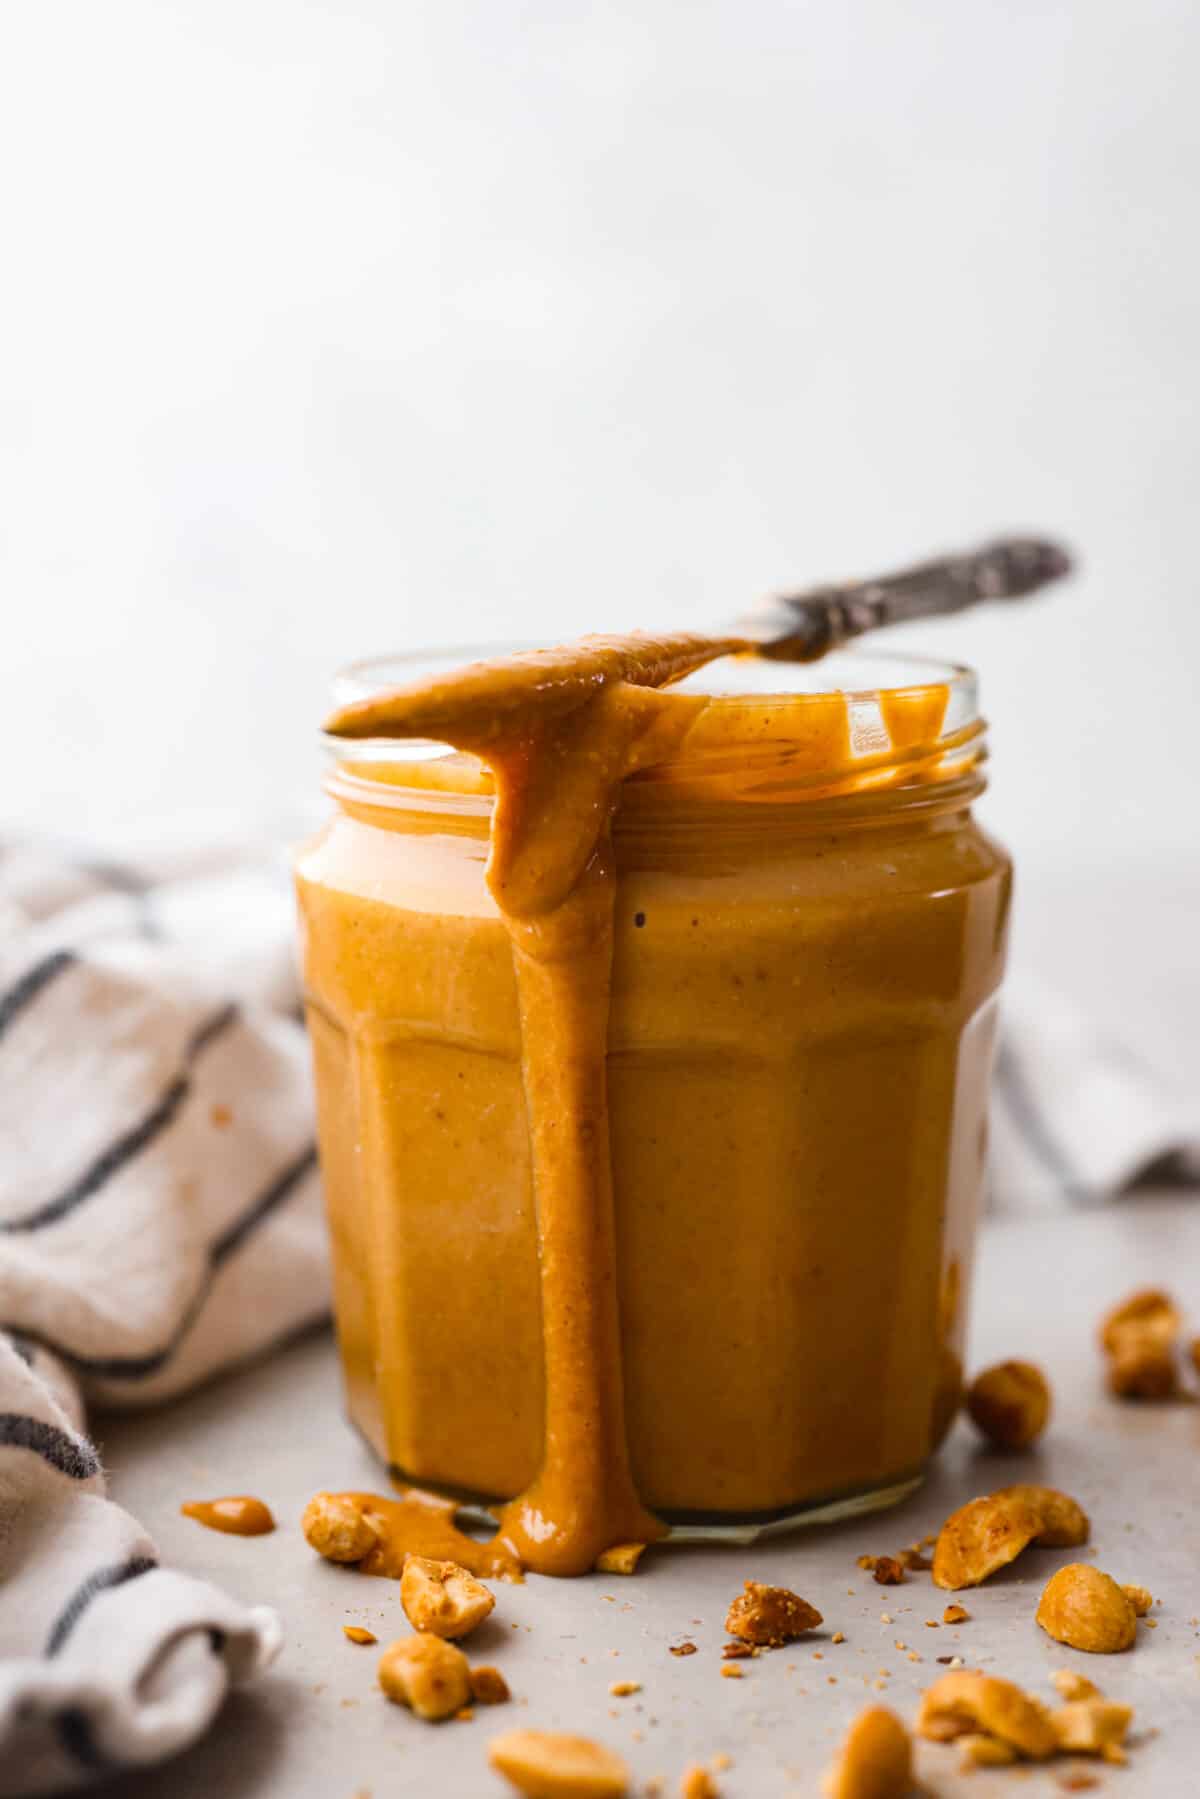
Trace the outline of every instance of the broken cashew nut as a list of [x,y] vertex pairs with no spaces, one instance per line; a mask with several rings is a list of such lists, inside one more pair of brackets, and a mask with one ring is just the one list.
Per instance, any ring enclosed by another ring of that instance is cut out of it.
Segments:
[[405,1705],[421,1718],[433,1722],[450,1717],[468,1704],[471,1694],[469,1669],[466,1656],[450,1643],[432,1635],[418,1634],[392,1643],[385,1651],[378,1664],[378,1681],[386,1696],[394,1702]]
[[620,1757],[602,1745],[582,1736],[520,1728],[493,1739],[487,1751],[492,1767],[529,1799],[623,1799],[629,1784],[629,1771]]
[[1048,1422],[1051,1406],[1050,1388],[1043,1373],[1032,1363],[1014,1360],[997,1364],[978,1375],[968,1389],[966,1403],[969,1416],[980,1433],[996,1448],[1007,1451],[1027,1448],[1041,1436]]
[[1045,1546],[1076,1546],[1089,1540],[1090,1525],[1085,1513],[1069,1496],[1054,1489],[1019,1484],[969,1502],[944,1522],[934,1552],[932,1577],[935,1584],[946,1591],[978,1585],[1012,1561],[1030,1544]]
[[378,1532],[373,1524],[353,1502],[344,1496],[321,1491],[309,1501],[302,1516],[301,1527],[306,1540],[314,1550],[328,1560],[348,1564],[362,1560],[378,1542]]
[[730,1635],[754,1646],[780,1646],[818,1627],[824,1621],[821,1613],[789,1589],[746,1580],[743,1592],[732,1602],[725,1620],[725,1629]]
[[856,1718],[842,1746],[838,1760],[824,1778],[823,1789],[828,1799],[904,1799],[911,1791],[913,1776],[911,1739],[901,1720],[889,1708],[874,1706],[866,1709]]
[[405,1560],[400,1586],[401,1605],[414,1630],[446,1639],[461,1639],[475,1629],[493,1610],[495,1602],[492,1592],[471,1573],[453,1561],[442,1561],[410,1553]]
[[1172,1397],[1178,1389],[1177,1348],[1181,1319],[1172,1299],[1160,1289],[1147,1289],[1136,1292],[1105,1316],[1100,1331],[1101,1345],[1108,1359],[1108,1386],[1119,1398],[1160,1399]]
[[1119,1653],[1133,1646],[1137,1633],[1137,1613],[1134,1603],[1113,1578],[1091,1564],[1073,1563],[1057,1571],[1047,1583],[1037,1607],[1036,1620],[1040,1627],[1056,1640],[1078,1650],[1093,1653]]
[[1047,1709],[1013,1683],[1000,1678],[965,1670],[946,1674],[923,1693],[915,1731],[930,1740],[948,1742],[964,1736],[997,1738],[1023,1758],[1045,1760],[1054,1754],[1059,1744]]

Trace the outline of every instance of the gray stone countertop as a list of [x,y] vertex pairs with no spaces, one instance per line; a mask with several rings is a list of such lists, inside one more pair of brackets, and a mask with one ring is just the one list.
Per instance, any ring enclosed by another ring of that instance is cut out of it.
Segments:
[[[232,1695],[213,1733],[171,1764],[112,1784],[114,1799],[397,1799],[421,1794],[500,1796],[508,1790],[486,1767],[487,1738],[517,1723],[575,1730],[601,1739],[627,1756],[638,1792],[653,1775],[672,1793],[685,1764],[730,1756],[719,1790],[729,1799],[818,1794],[822,1772],[851,1718],[868,1702],[886,1702],[908,1718],[949,1652],[1054,1699],[1048,1676],[1060,1666],[1083,1667],[1108,1695],[1135,1705],[1135,1735],[1128,1768],[1097,1767],[1099,1795],[1189,1799],[1200,1791],[1200,1406],[1119,1404],[1104,1394],[1094,1333],[1101,1310],[1140,1282],[1167,1283],[1200,1331],[1200,1201],[1146,1193],[1108,1208],[992,1221],[983,1238],[973,1324],[971,1367],[1016,1354],[1040,1362],[1055,1386],[1056,1412],[1041,1450],[1015,1459],[984,1453],[961,1421],[925,1487],[895,1511],[745,1547],[679,1545],[647,1555],[638,1576],[497,1585],[497,1610],[471,1641],[472,1659],[497,1662],[509,1680],[515,1703],[434,1728],[386,1702],[375,1686],[376,1651],[350,1646],[341,1625],[365,1624],[385,1643],[406,1630],[395,1585],[333,1568],[310,1554],[297,1528],[304,1503],[319,1487],[381,1487],[380,1472],[342,1417],[333,1340],[322,1333],[167,1410],[97,1422],[116,1497],[146,1524],[167,1560],[281,1612],[287,1643],[276,1668],[253,1688]],[[1160,1602],[1132,1653],[1105,1658],[1070,1653],[1052,1642],[1032,1622],[1043,1580],[1080,1551],[1029,1551],[1003,1576],[963,1597],[972,1618],[959,1628],[928,1628],[947,1602],[923,1573],[897,1588],[880,1588],[856,1567],[856,1555],[893,1550],[932,1530],[965,1498],[1020,1478],[1057,1485],[1077,1497],[1093,1517],[1092,1557],[1119,1580],[1147,1585]],[[827,1619],[822,1635],[742,1664],[744,1679],[720,1677],[726,1605],[748,1576],[789,1585],[816,1604]],[[955,1750],[922,1744],[917,1763],[926,1791],[943,1799],[1050,1798],[1068,1765],[960,1774]],[[260,1540],[215,1535],[178,1514],[184,1498],[256,1491],[273,1506],[280,1529]],[[614,1680],[639,1680],[639,1693],[618,1700],[607,1690]],[[667,1645],[687,1636],[699,1653],[677,1659]]]

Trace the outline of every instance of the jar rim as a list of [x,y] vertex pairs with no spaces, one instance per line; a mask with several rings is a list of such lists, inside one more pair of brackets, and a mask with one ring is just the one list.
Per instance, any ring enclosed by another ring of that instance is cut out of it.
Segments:
[[[948,695],[940,736],[956,736],[978,723],[978,677],[967,664],[895,651],[840,650],[816,663],[792,663],[752,657],[722,657],[667,689],[665,693],[706,694],[719,710],[753,704],[791,708],[838,693],[852,706],[868,707],[883,694],[914,694],[941,687]],[[425,648],[354,660],[337,671],[332,682],[332,703],[340,708],[429,675],[450,671],[468,664],[545,646],[538,640],[507,640],[438,648]],[[388,761],[421,761],[447,753],[448,745],[430,739],[346,739],[321,731],[323,747],[340,761],[379,760],[381,751]],[[723,671],[715,683],[714,671]]]
[[[917,656],[854,649],[805,666],[751,657],[721,659],[663,692],[708,696],[701,723],[689,731],[682,754],[643,768],[622,785],[622,814],[660,809],[660,802],[712,805],[718,789],[737,806],[803,803],[814,814],[827,801],[841,808],[959,803],[982,789],[986,742],[974,671],[963,665]],[[483,769],[467,778],[464,764],[479,765],[439,741],[387,738],[348,738],[321,733],[330,769],[326,789],[343,807],[390,810],[416,808],[443,816],[469,815],[490,806],[490,778]],[[366,659],[346,666],[334,680],[334,703],[343,706],[417,679],[527,647],[508,642]],[[826,721],[807,707],[827,705],[832,696],[843,702],[848,753],[820,759]]]

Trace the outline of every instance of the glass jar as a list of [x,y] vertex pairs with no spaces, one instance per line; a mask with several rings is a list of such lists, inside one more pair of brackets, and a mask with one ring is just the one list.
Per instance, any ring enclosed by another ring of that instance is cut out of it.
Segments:
[[[1010,862],[970,813],[983,782],[984,735],[970,671],[882,656],[842,655],[808,669],[750,660],[716,664],[680,686],[716,695],[708,730],[675,760],[625,782],[612,831],[618,883],[607,1061],[626,1433],[638,1495],[678,1533],[739,1533],[888,1504],[911,1490],[957,1410],[970,1271],[984,1166],[989,1069],[1009,907]],[[397,1477],[491,1505],[525,1490],[541,1463],[544,1396],[537,1236],[511,943],[484,880],[492,792],[481,765],[440,746],[330,741],[333,818],[298,857],[297,876],[339,1335],[350,1415]],[[465,653],[363,664],[340,680],[341,701],[463,662]],[[845,695],[850,763],[823,762],[820,742],[832,695]]]

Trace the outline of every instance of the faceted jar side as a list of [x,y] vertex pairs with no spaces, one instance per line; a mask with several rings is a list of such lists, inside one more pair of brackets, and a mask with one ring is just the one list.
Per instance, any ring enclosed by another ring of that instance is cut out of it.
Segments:
[[479,846],[468,839],[382,830],[341,817],[300,857],[297,870],[307,997],[318,1093],[318,1126],[335,1276],[335,1309],[349,1413],[384,1461],[411,1480],[482,1496],[513,1495],[530,1482],[539,1466],[544,1406],[536,1233],[521,1071],[516,994],[507,935],[484,901]]
[[610,1083],[628,1421],[634,1471],[646,1503],[682,1521],[767,1519],[913,1481],[933,1449],[947,1367],[959,1352],[983,1165],[988,1074],[1008,908],[1009,861],[964,815],[939,827],[733,841],[710,836],[700,850],[630,866],[621,885],[610,1052]]

